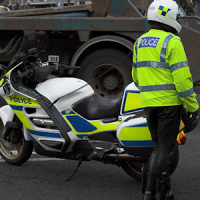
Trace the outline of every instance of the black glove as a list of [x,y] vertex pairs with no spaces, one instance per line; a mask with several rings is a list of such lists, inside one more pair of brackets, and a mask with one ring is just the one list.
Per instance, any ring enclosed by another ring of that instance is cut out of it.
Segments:
[[198,115],[198,113],[199,109],[194,112],[189,112],[188,110],[187,115],[187,119],[189,123],[193,122],[196,118]]

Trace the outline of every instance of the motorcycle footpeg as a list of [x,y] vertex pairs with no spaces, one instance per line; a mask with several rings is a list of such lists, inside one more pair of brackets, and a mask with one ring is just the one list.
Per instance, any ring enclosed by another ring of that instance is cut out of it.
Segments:
[[88,162],[89,161],[90,161],[99,155],[94,151],[87,157]]

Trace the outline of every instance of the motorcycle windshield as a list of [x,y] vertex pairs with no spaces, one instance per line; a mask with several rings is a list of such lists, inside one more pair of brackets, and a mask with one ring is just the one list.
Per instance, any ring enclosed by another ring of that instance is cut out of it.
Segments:
[[43,31],[39,31],[41,32],[36,32],[25,35],[22,41],[22,43],[19,49],[8,65],[6,70],[7,72],[19,63],[25,58],[28,56],[34,55],[38,53],[39,51],[44,50],[46,49],[48,42],[48,35]]

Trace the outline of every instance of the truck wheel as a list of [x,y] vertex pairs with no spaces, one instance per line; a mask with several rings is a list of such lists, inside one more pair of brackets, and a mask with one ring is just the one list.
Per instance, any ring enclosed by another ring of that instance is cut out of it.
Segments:
[[[113,49],[103,49],[94,52],[87,56],[80,64],[81,68],[78,72],[77,77],[82,79],[88,82],[94,90],[97,95],[101,97],[115,97],[122,96],[123,94],[124,89],[128,84],[132,82],[131,73],[132,64],[130,56],[126,58],[118,64],[117,63],[127,55],[121,51]],[[95,81],[91,83],[89,83],[107,70],[111,68],[112,67],[113,67],[113,69]],[[117,66],[114,65],[117,64]]]
[[11,138],[4,140],[3,137],[5,127],[0,119],[0,154],[3,159],[7,162],[13,165],[20,165],[26,162],[30,157],[32,153],[33,147],[33,145],[32,141],[27,141],[25,140],[23,135],[22,130],[18,130],[16,133],[13,132],[17,130],[11,129],[9,130],[10,132],[8,137],[14,137],[16,138],[12,138],[12,140],[15,140],[15,142],[11,142],[11,139]]
[[142,163],[138,162],[134,162],[128,161],[127,162],[123,162],[122,161],[121,166],[126,173],[131,177],[139,181],[143,180],[142,179]]

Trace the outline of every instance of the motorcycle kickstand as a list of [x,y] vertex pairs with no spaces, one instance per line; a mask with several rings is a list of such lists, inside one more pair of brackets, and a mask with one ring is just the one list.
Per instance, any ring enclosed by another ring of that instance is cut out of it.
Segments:
[[80,166],[83,160],[83,156],[81,156],[83,155],[79,156],[79,161],[77,166],[75,170],[72,175],[68,178],[65,178],[65,181],[70,181],[71,179],[75,174],[78,170],[78,169]]

